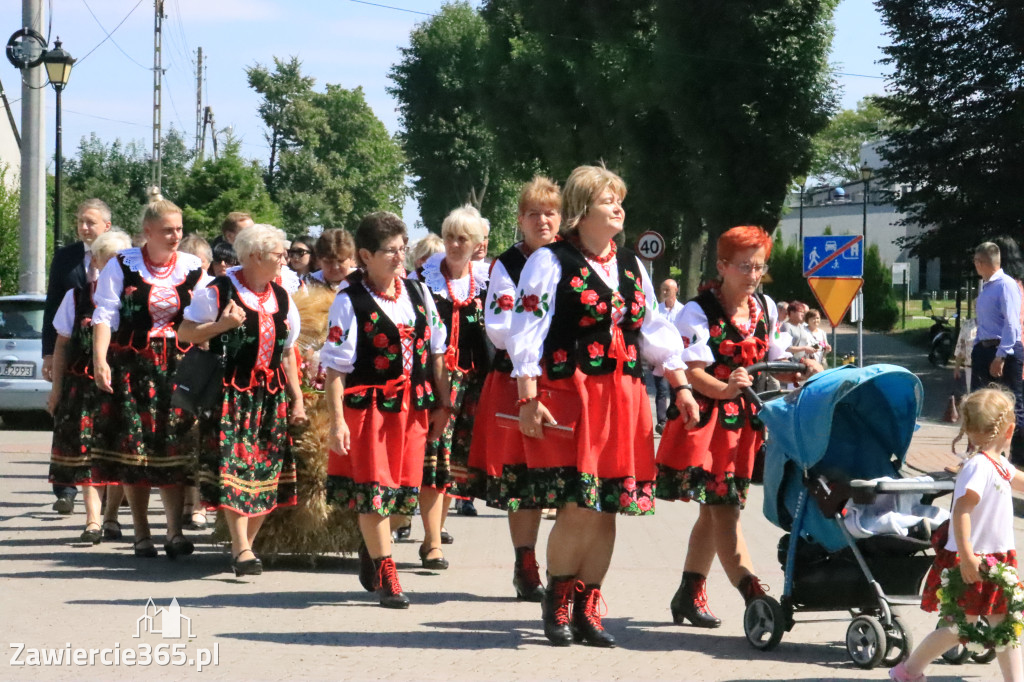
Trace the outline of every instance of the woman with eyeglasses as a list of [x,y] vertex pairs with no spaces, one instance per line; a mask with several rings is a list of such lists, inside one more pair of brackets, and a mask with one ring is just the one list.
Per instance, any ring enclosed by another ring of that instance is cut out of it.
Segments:
[[354,270],[342,284],[329,312],[327,338],[319,358],[326,370],[326,398],[329,414],[328,500],[356,513],[364,544],[360,549],[360,583],[368,592],[377,592],[381,607],[406,609],[410,604],[401,587],[391,552],[390,514],[411,515],[416,508],[427,440],[438,437],[447,423],[450,410],[449,387],[444,361],[446,331],[430,295],[420,283],[403,278],[407,233],[403,221],[391,212],[377,212],[364,217],[355,233],[356,255],[364,270]]
[[306,421],[294,347],[301,325],[295,304],[285,289],[275,282],[286,258],[282,231],[268,225],[256,224],[239,232],[233,243],[243,265],[196,292],[178,331],[180,340],[195,344],[209,342],[210,351],[225,358],[223,388],[217,408],[199,418],[200,448],[198,481],[203,504],[223,511],[231,537],[232,567],[236,576],[262,574],[262,562],[253,552],[253,544],[266,516],[277,507],[296,505],[296,473],[287,426]]
[[300,279],[304,279],[305,277],[318,269],[317,260],[314,252],[315,250],[316,241],[313,237],[306,235],[301,235],[292,240],[291,244],[287,251],[288,257],[288,265],[297,275]]
[[451,388],[452,416],[442,435],[427,445],[420,497],[421,515],[425,533],[419,554],[423,568],[443,570],[449,566],[442,552],[442,532],[452,497],[468,498],[468,462],[473,423],[483,384],[491,367],[484,323],[482,299],[488,283],[488,268],[485,263],[473,260],[474,251],[485,239],[490,225],[473,206],[467,205],[450,212],[443,222],[441,233],[445,251],[427,259],[422,266],[422,280],[427,286],[449,335],[445,360]]
[[683,386],[677,393],[677,407],[696,423],[697,408],[683,382],[682,342],[674,327],[655,309],[655,288],[634,253],[616,243],[624,228],[626,188],[622,178],[603,167],[581,166],[570,174],[562,194],[562,214],[566,238],[540,247],[528,258],[519,280],[507,346],[517,384],[518,400],[505,409],[518,414],[526,461],[524,488],[535,505],[559,508],[547,545],[548,583],[542,605],[543,633],[554,646],[569,646],[575,641],[598,647],[614,647],[615,641],[602,625],[602,585],[611,561],[615,542],[617,514],[644,516],[653,514],[655,466],[651,409],[644,385],[641,359],[664,368],[669,385]]
[[[700,504],[699,517],[691,532],[681,585],[670,602],[674,623],[689,621],[697,627],[714,628],[721,624],[707,605],[706,578],[717,555],[731,583],[738,588],[746,603],[766,593],[763,584],[756,578],[740,525],[740,512],[745,503],[757,451],[764,441],[764,428],[757,416],[757,408],[743,397],[742,390],[753,383],[745,368],[764,360],[773,361],[788,357],[788,352],[774,333],[779,318],[775,302],[756,291],[767,269],[773,241],[766,231],[757,226],[738,226],[727,231],[717,240],[717,282],[686,304],[676,324],[685,344],[686,377],[699,407],[700,418],[696,428],[687,429],[680,419],[668,419],[658,451],[657,497],[664,500],[696,501]],[[814,359],[803,359],[808,371],[782,379],[794,382],[822,369]]]

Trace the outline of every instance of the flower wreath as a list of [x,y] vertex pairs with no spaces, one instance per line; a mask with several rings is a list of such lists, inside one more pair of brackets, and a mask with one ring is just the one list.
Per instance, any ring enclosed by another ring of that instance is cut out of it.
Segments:
[[964,582],[959,568],[943,569],[940,579],[941,586],[937,591],[940,607],[939,616],[956,627],[960,642],[975,654],[993,648],[999,652],[1008,647],[1020,647],[1020,637],[1024,628],[1024,585],[1020,581],[1015,568],[986,556],[981,562],[981,579],[999,585],[1001,595],[1007,600],[1007,616],[998,625],[992,626],[979,619],[974,623],[969,623],[960,603],[968,587]]

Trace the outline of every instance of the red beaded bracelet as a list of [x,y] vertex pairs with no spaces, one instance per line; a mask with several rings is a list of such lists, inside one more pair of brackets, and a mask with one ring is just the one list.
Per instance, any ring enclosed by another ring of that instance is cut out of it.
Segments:
[[525,405],[531,402],[538,400],[538,396],[536,395],[531,397],[518,399],[516,405],[517,408]]

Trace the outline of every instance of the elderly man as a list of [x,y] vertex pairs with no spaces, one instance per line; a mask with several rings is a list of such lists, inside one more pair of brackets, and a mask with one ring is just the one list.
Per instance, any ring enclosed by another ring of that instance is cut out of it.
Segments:
[[1002,271],[1000,248],[992,242],[986,242],[975,248],[974,265],[983,282],[976,304],[977,336],[971,355],[972,365],[971,391],[992,383],[1005,385],[1014,395],[1017,401],[1021,400],[1022,373],[1020,312],[1021,308],[1021,294],[1016,282]]
[[[56,251],[51,262],[43,321],[42,352],[43,359],[42,378],[52,382],[53,357],[57,336],[53,321],[57,311],[67,291],[77,287],[83,287],[89,282],[95,281],[98,274],[91,266],[90,247],[96,238],[111,228],[111,211],[108,205],[100,199],[89,199],[78,206],[76,224],[79,240]],[[77,489],[73,486],[53,485],[53,492],[57,499],[52,508],[62,514],[70,514],[73,510]]]
[[[683,304],[677,301],[678,285],[674,279],[666,279],[660,285],[658,291],[660,302],[658,306],[658,311],[675,326],[679,328],[678,321],[682,314]],[[655,370],[652,375],[655,391],[655,395],[657,422],[655,429],[658,434],[662,434],[667,418],[666,414],[669,402],[670,392],[668,383],[659,370]]]

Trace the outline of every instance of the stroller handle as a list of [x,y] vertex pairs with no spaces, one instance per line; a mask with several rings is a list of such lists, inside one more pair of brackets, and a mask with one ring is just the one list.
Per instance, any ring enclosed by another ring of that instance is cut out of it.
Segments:
[[[746,368],[747,373],[755,376],[763,372],[774,373],[798,373],[806,370],[807,366],[801,362],[780,361],[776,362],[766,362],[756,363]],[[752,404],[756,405],[759,409],[763,406],[763,402],[758,394],[754,391],[752,387],[744,387],[743,394]]]

